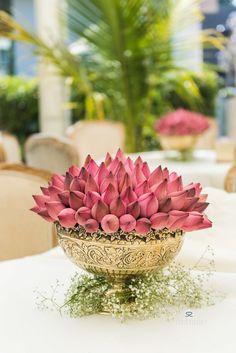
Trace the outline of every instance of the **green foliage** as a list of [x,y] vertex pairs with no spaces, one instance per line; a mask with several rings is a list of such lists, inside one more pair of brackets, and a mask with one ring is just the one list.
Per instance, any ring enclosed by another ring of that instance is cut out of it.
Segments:
[[33,133],[38,131],[38,92],[37,83],[35,80],[18,77],[13,77],[9,76],[0,78],[0,130],[5,130],[17,135],[21,142],[23,142],[27,136]]

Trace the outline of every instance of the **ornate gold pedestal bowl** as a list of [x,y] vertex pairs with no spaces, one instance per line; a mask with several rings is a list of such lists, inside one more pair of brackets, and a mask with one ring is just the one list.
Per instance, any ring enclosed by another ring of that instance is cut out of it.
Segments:
[[59,243],[70,260],[83,269],[96,275],[106,276],[112,282],[114,290],[121,291],[126,279],[133,276],[139,276],[156,271],[169,264],[178,253],[183,244],[184,234],[181,230],[173,231],[166,229],[159,231],[151,231],[144,238],[134,232],[126,233],[119,231],[114,234],[105,234],[102,230],[92,234],[86,232],[84,228],[79,226],[77,228],[69,229],[64,228],[57,224],[57,231]]
[[172,150],[177,151],[179,152],[181,161],[182,160],[186,160],[191,159],[194,148],[199,138],[199,135],[184,135],[180,136],[174,135],[159,135],[160,139],[161,147],[162,145],[163,150],[168,151]]

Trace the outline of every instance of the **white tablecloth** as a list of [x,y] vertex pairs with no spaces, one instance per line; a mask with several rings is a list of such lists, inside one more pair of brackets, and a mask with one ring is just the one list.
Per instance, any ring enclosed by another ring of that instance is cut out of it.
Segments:
[[193,317],[186,317],[186,312],[189,308],[182,310],[176,318],[170,322],[158,319],[122,323],[110,317],[97,315],[76,319],[60,316],[57,312],[41,311],[37,309],[34,291],[37,287],[42,291],[50,291],[50,285],[55,284],[56,279],[66,283],[77,269],[72,263],[66,259],[61,249],[57,248],[40,255],[0,263],[0,353],[129,353],[170,353],[174,352],[189,353],[236,353],[236,232],[235,228],[236,210],[236,194],[227,194],[221,190],[208,188],[204,191],[209,192],[211,204],[207,213],[214,223],[214,228],[187,234],[183,248],[179,256],[180,261],[187,264],[193,263],[201,256],[207,245],[214,247],[216,266],[216,272],[209,282],[212,287],[225,293],[225,299],[214,306],[193,310]]
[[[216,161],[216,155],[215,151],[211,150],[196,150],[194,153],[194,160],[190,162],[181,162],[169,160],[165,159],[166,154],[162,151],[142,152],[140,154],[143,160],[147,161],[151,170],[155,169],[159,164],[168,167],[170,171],[175,171],[179,174],[183,176],[184,183],[188,183],[194,181],[199,182],[205,187],[209,186],[224,189],[224,181],[226,174],[230,167],[231,167],[232,163],[220,163]],[[138,156],[138,154],[132,154],[132,158]]]

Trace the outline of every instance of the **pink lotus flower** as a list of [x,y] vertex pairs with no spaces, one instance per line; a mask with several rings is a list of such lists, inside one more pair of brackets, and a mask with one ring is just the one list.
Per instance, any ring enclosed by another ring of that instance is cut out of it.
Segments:
[[175,111],[167,114],[155,123],[154,127],[155,131],[162,135],[197,135],[202,133],[209,128],[209,124],[207,118],[203,115],[199,113],[193,112],[183,109],[178,109]]
[[139,156],[134,163],[130,158],[126,158],[119,149],[114,159],[108,153],[105,160],[99,167],[89,155],[81,168],[73,166],[66,172],[65,176],[54,175],[48,186],[41,188],[42,195],[33,195],[36,205],[31,209],[49,222],[58,222],[63,226],[69,228],[79,225],[85,228],[87,232],[92,233],[100,229],[109,234],[121,230],[125,232],[134,231],[144,236],[152,229],[157,230],[165,228],[172,230],[181,229],[186,232],[211,227],[211,223],[203,213],[208,205],[206,201],[207,195],[201,193],[201,186],[198,182],[183,186],[181,177],[174,172],[170,173],[167,168],[158,167],[151,173],[148,166]]

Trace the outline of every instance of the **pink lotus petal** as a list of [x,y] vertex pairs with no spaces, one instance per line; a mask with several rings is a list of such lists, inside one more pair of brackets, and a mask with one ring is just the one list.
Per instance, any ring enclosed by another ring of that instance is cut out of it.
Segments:
[[50,201],[52,202],[46,202],[45,205],[46,208],[50,217],[54,220],[58,220],[58,215],[64,208],[65,210],[65,205],[64,205],[60,202],[54,201]]
[[157,198],[158,200],[162,199],[167,196],[167,181],[166,179],[164,180],[157,185],[153,185],[151,189]]
[[88,191],[83,201],[84,201],[84,205],[89,208],[91,209],[96,202],[101,199],[101,197],[99,193],[91,191]]
[[98,192],[99,190],[98,186],[94,178],[90,173],[88,176],[88,177],[87,181],[85,185],[85,193],[87,193],[89,191],[93,191]]
[[193,210],[199,212],[199,213],[203,213],[206,208],[208,207],[209,203],[207,202],[197,202],[194,207]]
[[192,231],[198,229],[198,225],[199,225],[203,222],[203,218],[202,214],[200,214],[196,212],[190,212],[188,217],[184,223],[182,227],[183,230],[188,231]]
[[198,201],[199,200],[198,197],[195,197],[191,198],[186,198],[185,201],[184,205],[182,209],[184,211],[191,211],[195,208],[194,207]]
[[144,173],[142,171],[142,165],[140,164],[136,164],[135,167],[133,174],[136,180],[136,185],[137,185],[145,181],[146,179]]
[[163,174],[161,166],[158,166],[150,175],[149,179],[148,180],[149,185],[151,188],[151,186],[160,184],[163,181],[164,177],[163,179]]
[[90,154],[88,154],[83,165],[83,167],[85,167],[86,168],[89,164],[92,159]]
[[85,222],[84,227],[86,231],[86,232],[91,233],[97,232],[97,231],[99,227],[99,223],[94,219],[91,218],[89,219]]
[[199,197],[199,201],[201,202],[205,202],[207,200],[208,196],[208,194],[200,194]]
[[177,191],[181,191],[183,188],[182,182],[182,178],[180,176],[175,179],[167,183],[167,189],[168,193],[171,193]]
[[120,164],[120,160],[118,158],[114,158],[116,159],[113,159],[109,166],[108,170],[111,172],[113,173],[111,174],[115,174]]
[[167,213],[159,212],[154,214],[153,214],[151,218],[150,219],[152,228],[157,230],[162,229],[166,227],[167,227],[167,223],[169,216]]
[[186,191],[182,191],[182,193],[176,196],[171,196],[171,208],[174,210],[179,210],[183,209],[184,206],[186,201]]
[[138,156],[134,163],[135,166],[139,164],[141,165],[142,168],[143,162],[143,161],[141,157],[139,156]]
[[54,173],[51,179],[51,185],[58,188],[62,190],[64,187],[64,185],[65,177],[61,175],[55,174]]
[[109,184],[107,188],[103,194],[102,195],[102,199],[107,205],[111,205],[110,204],[112,201],[113,200],[119,196],[119,194],[117,190],[114,186],[113,184]]
[[38,206],[42,208],[45,208],[45,202],[49,202],[50,201],[50,197],[46,195],[34,195],[32,196]]
[[44,195],[49,196],[49,192],[48,187],[40,187],[41,190]]
[[80,177],[75,177],[72,181],[70,185],[70,191],[77,191],[84,192],[85,188],[85,181],[79,178]]
[[79,177],[80,179],[85,181],[86,182],[88,178],[89,173],[88,172],[86,168],[84,167],[82,167],[80,171]]
[[137,233],[145,235],[146,234],[150,231],[151,227],[151,221],[147,218],[141,218],[136,221],[136,225],[135,229]]
[[64,227],[69,228],[74,227],[76,223],[75,217],[76,211],[70,208],[65,208],[59,213],[58,217],[60,224]]
[[123,201],[120,196],[119,197],[113,200],[110,205],[110,213],[116,215],[117,217],[121,217],[122,215],[126,213],[126,207]]
[[134,217],[133,216],[129,214],[125,214],[120,217],[120,228],[125,232],[130,232],[134,229],[136,225],[136,221]]
[[169,175],[169,170],[165,167],[162,172],[163,175],[163,179],[168,179]]
[[175,210],[169,212],[169,216],[167,224],[167,227],[171,230],[181,229],[184,224],[186,220],[189,216],[190,215],[186,212]]
[[99,185],[100,185],[102,181],[103,181],[106,176],[108,176],[109,173],[107,168],[106,167],[104,162],[102,162],[100,166],[96,175],[95,179],[98,184]]
[[70,192],[67,190],[65,191],[64,191],[59,194],[58,195],[59,200],[66,206],[69,206],[69,196]]
[[69,204],[72,209],[77,210],[81,207],[83,206],[83,204],[84,194],[82,192],[78,191],[71,191],[69,197]]
[[78,176],[80,172],[80,168],[75,165],[72,165],[69,169],[68,171],[69,173],[70,174],[74,177]]
[[132,187],[132,182],[131,178],[128,173],[125,173],[123,177],[122,178],[118,178],[119,187],[119,191],[121,192],[125,190],[129,187]]
[[121,149],[119,148],[116,154],[115,158],[119,159],[121,161],[125,161],[125,156]]
[[107,153],[105,158],[105,162],[104,162],[106,167],[107,167],[111,164],[112,160],[112,158],[110,154],[108,153]]
[[115,215],[111,214],[106,214],[101,221],[101,226],[104,231],[105,232],[109,234],[112,233],[116,232],[119,228],[119,220]]
[[126,205],[131,203],[137,200],[137,196],[135,192],[134,192],[130,186],[128,188],[121,193],[121,197],[123,201]]
[[66,171],[66,176],[64,182],[64,190],[68,190],[70,189],[70,185],[73,179],[73,176],[67,172]]
[[143,217],[150,217],[155,213],[157,212],[158,208],[158,201],[154,193],[147,193],[141,196],[140,197],[138,201],[139,201],[140,209],[140,216]]
[[107,214],[109,213],[109,209],[106,203],[101,200],[98,200],[94,205],[91,210],[92,217],[98,221],[99,222],[101,222],[102,218]]
[[212,222],[205,216],[203,216],[203,220],[202,223],[198,224],[196,231],[197,230],[209,228],[213,227],[212,226]]
[[126,170],[127,172],[131,174],[132,173],[133,173],[135,167],[133,162],[131,158],[129,156],[126,160],[125,164]]
[[171,210],[171,198],[165,198],[159,201],[159,211],[167,213],[168,212]]
[[31,208],[30,211],[31,211],[38,214],[42,209],[42,208],[38,206],[35,206]]
[[138,201],[133,201],[135,202],[130,203],[127,208],[127,213],[131,215],[136,219],[139,217],[140,213],[140,206]]
[[118,183],[123,179],[126,173],[126,170],[124,164],[120,161],[118,166],[115,172],[114,173],[115,177],[116,176]]
[[149,178],[151,173],[148,165],[147,162],[144,162],[142,166],[142,171],[146,179],[147,179]]
[[76,220],[78,224],[83,225],[85,224],[87,220],[91,218],[91,210],[87,207],[80,207],[77,211],[75,217]]
[[109,175],[106,177],[104,179],[101,183],[100,186],[100,191],[101,193],[105,192],[105,191],[107,188],[109,184],[113,184],[114,187],[117,188],[117,181],[112,173],[113,172],[109,172]]
[[58,196],[62,191],[62,190],[56,187],[51,185],[51,186],[48,187],[48,191],[50,198],[51,201],[60,201],[59,196]]
[[47,210],[46,209],[42,209],[38,212],[38,216],[39,215],[45,220],[49,222],[54,222],[54,218],[53,220],[49,215]]
[[94,160],[92,158],[86,168],[89,174],[91,174],[94,178],[95,176],[98,172],[99,167],[98,166]]

